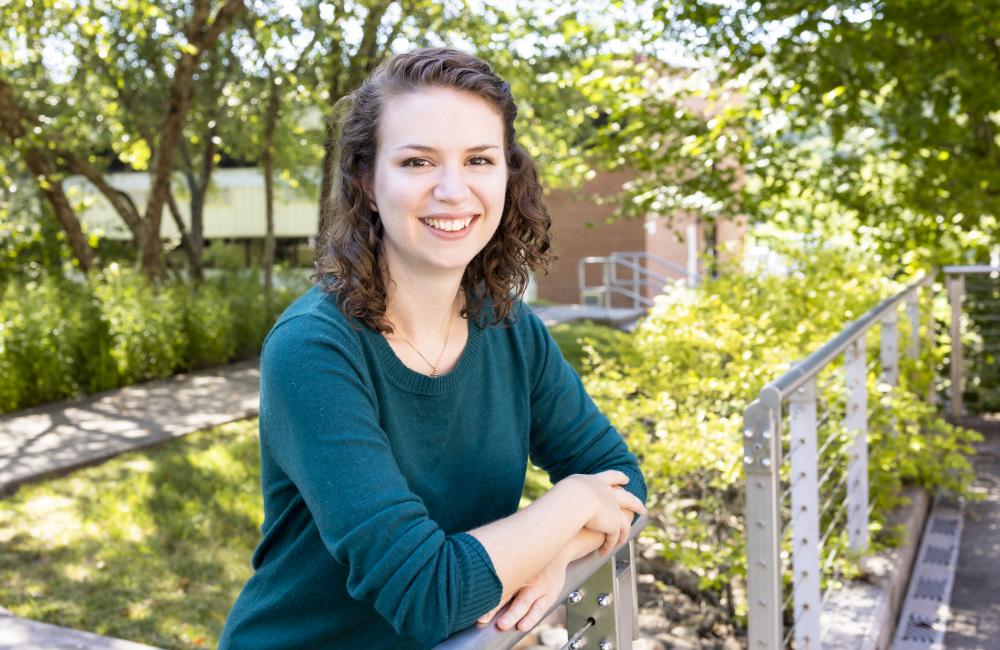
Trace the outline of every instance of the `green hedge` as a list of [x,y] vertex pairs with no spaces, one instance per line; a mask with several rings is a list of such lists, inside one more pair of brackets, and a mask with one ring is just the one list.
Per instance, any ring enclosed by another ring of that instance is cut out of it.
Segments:
[[275,304],[268,310],[258,272],[227,273],[196,286],[177,280],[154,286],[141,273],[113,266],[80,282],[57,277],[9,282],[0,293],[0,412],[86,394],[254,356],[277,315],[308,286],[305,277],[275,292]]

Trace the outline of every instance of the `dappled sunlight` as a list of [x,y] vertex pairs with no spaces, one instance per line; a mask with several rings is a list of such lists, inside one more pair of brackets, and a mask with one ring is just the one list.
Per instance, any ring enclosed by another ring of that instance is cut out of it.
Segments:
[[139,639],[160,647],[213,647],[229,609],[252,570],[248,560],[258,540],[262,507],[259,492],[259,466],[256,419],[227,424],[148,451],[134,452],[68,476],[21,488],[18,493],[0,502],[0,603],[17,615],[122,638]]

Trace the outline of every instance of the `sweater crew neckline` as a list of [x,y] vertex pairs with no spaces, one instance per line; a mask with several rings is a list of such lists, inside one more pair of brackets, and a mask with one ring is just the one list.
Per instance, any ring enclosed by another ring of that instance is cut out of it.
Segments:
[[468,327],[468,336],[465,346],[455,367],[444,375],[433,377],[412,370],[400,360],[383,335],[368,328],[363,327],[366,336],[372,339],[372,344],[382,363],[387,375],[407,391],[429,396],[442,395],[456,388],[475,361],[480,342],[481,328],[475,319],[465,319]]

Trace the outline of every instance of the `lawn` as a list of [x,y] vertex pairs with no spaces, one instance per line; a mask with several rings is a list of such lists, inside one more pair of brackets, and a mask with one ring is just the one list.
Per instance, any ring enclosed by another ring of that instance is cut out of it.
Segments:
[[245,420],[195,434],[154,449],[126,454],[106,463],[24,488],[0,502],[0,604],[16,615],[167,648],[215,647],[228,610],[251,571],[248,560],[256,543],[261,516],[256,420]]
[[[166,648],[214,648],[229,609],[252,570],[248,562],[258,539],[262,515],[256,418],[220,426],[150,449],[126,454],[100,465],[24,487],[0,503],[0,604],[19,616]],[[569,361],[580,371],[584,352],[578,338],[589,337],[604,345],[614,341],[619,332],[584,321],[552,328],[552,333]],[[530,470],[522,503],[541,495],[550,485],[542,471]]]

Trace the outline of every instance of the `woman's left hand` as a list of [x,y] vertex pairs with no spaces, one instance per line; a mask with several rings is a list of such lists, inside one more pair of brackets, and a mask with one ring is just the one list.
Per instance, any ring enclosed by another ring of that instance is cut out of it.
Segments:
[[[521,588],[513,597],[508,608],[496,622],[496,626],[502,630],[508,630],[515,626],[522,631],[530,629],[539,623],[548,610],[555,602],[564,586],[568,562],[559,555],[551,562],[527,585]],[[488,623],[500,608],[499,606],[476,620],[481,624]]]

